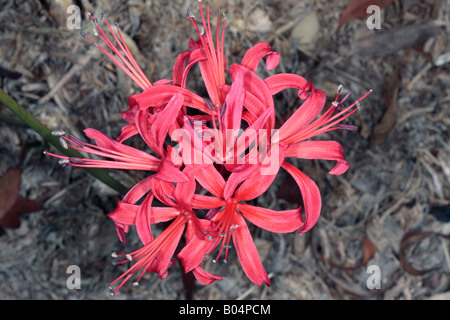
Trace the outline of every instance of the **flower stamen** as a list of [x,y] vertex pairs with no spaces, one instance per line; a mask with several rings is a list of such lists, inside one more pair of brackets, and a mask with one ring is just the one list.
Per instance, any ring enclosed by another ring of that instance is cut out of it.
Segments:
[[114,23],[117,29],[120,39],[116,36],[106,18],[104,18],[106,24],[116,42],[125,55],[125,56],[121,53],[115,45],[111,42],[98,23],[98,20],[96,19],[89,13],[91,19],[100,33],[95,32],[96,36],[98,36],[119,58],[122,62],[118,60],[112,55],[107,51],[97,44],[98,43],[88,36],[83,32],[79,32],[82,36],[92,42],[120,68],[143,90],[144,90],[152,86],[151,82],[148,79],[144,74],[132,55],[124,41],[119,28],[118,24]]
[[[59,155],[44,151],[44,154],[52,156],[63,160],[58,162],[64,167],[70,165],[78,167],[93,168],[110,168],[123,169],[156,171],[160,163],[159,159],[144,152],[140,152],[136,155],[128,153],[125,151],[118,151],[111,148],[102,147],[83,142],[78,138],[70,134],[69,137],[60,136],[60,141],[63,147],[67,149],[70,148],[94,155],[111,159],[113,160],[105,160],[85,158],[71,157]],[[71,142],[70,146],[67,142]]]

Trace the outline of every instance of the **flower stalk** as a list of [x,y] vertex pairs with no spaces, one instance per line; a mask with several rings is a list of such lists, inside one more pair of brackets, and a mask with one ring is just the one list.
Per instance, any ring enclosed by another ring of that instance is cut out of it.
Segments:
[[[2,103],[26,124],[30,128],[36,132],[44,139],[68,157],[81,158],[84,156],[77,151],[71,148],[67,149],[62,146],[60,140],[57,136],[52,135],[52,131],[45,126],[30,113],[22,107],[13,99],[0,88],[0,102]],[[122,194],[125,194],[129,189],[112,177],[105,171],[99,168],[84,168],[87,172],[100,181]]]

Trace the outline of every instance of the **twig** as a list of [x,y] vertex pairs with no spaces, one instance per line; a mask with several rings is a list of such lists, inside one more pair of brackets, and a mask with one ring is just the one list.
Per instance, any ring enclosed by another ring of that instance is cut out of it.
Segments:
[[51,99],[73,76],[77,74],[84,69],[84,68],[89,62],[92,57],[96,51],[92,50],[89,52],[81,58],[79,62],[72,67],[69,72],[67,72],[49,92],[43,97],[38,101],[38,104],[43,104]]

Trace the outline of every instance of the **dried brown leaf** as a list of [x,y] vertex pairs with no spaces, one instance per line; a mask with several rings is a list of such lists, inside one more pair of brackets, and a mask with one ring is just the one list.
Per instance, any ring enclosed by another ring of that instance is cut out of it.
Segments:
[[14,205],[19,195],[20,188],[21,182],[21,170],[18,168],[10,168],[4,175],[0,177],[0,218]]
[[415,46],[420,46],[429,39],[439,34],[442,27],[436,21],[428,19],[417,23],[398,26],[383,32],[378,32],[359,40],[357,47],[351,54],[376,58],[382,58],[395,53],[403,49]]
[[380,145],[384,142],[387,135],[395,125],[396,121],[397,98],[400,81],[398,68],[394,62],[394,72],[385,78],[383,92],[383,96],[384,104],[386,108],[385,112],[382,118],[378,124],[374,128],[372,133],[370,137],[370,144],[371,148]]
[[20,168],[10,168],[4,175],[0,177],[0,226],[11,228],[18,228],[20,225],[20,220],[19,215],[26,213],[42,210],[43,209],[42,205],[32,200],[30,200],[19,195],[21,180],[21,172]]
[[362,258],[360,262],[358,264],[354,265],[349,265],[344,263],[340,264],[335,263],[329,259],[325,259],[323,256],[322,259],[328,263],[332,266],[343,270],[355,270],[367,264],[370,259],[372,259],[375,254],[377,249],[375,245],[370,239],[369,237],[365,236],[361,247],[362,253]]
[[385,7],[395,0],[351,0],[347,6],[344,10],[342,14],[338,25],[337,32],[338,33],[343,24],[351,20],[360,18],[364,17],[368,15],[367,8],[372,5],[376,5],[381,8]]
[[436,233],[431,231],[411,231],[406,233],[402,238],[400,244],[399,255],[399,259],[402,266],[405,271],[410,274],[419,276],[427,273],[434,270],[434,268],[427,269],[423,270],[420,270],[411,266],[408,262],[408,254],[412,249],[414,247],[418,245],[425,239],[431,236],[437,236],[445,238],[450,240],[450,235],[445,235],[440,233]]
[[366,236],[362,245],[363,258],[361,262],[360,266],[363,266],[367,264],[369,260],[373,258],[375,254],[377,249],[375,245],[370,239],[370,238]]

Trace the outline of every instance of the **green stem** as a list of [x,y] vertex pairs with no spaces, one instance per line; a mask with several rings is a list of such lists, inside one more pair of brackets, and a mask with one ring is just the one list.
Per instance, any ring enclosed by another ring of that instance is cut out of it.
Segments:
[[[43,138],[68,157],[84,157],[79,152],[73,149],[64,149],[59,142],[59,138],[52,135],[50,130],[41,123],[28,112],[20,106],[0,88],[0,101],[32,129],[38,133]],[[96,178],[120,193],[125,194],[129,189],[112,177],[104,170],[96,168],[83,168],[90,174]]]
[[0,121],[2,121],[11,125],[19,127],[23,127],[27,128],[28,126],[22,121],[16,118],[11,117],[7,115],[2,112],[0,112]]

